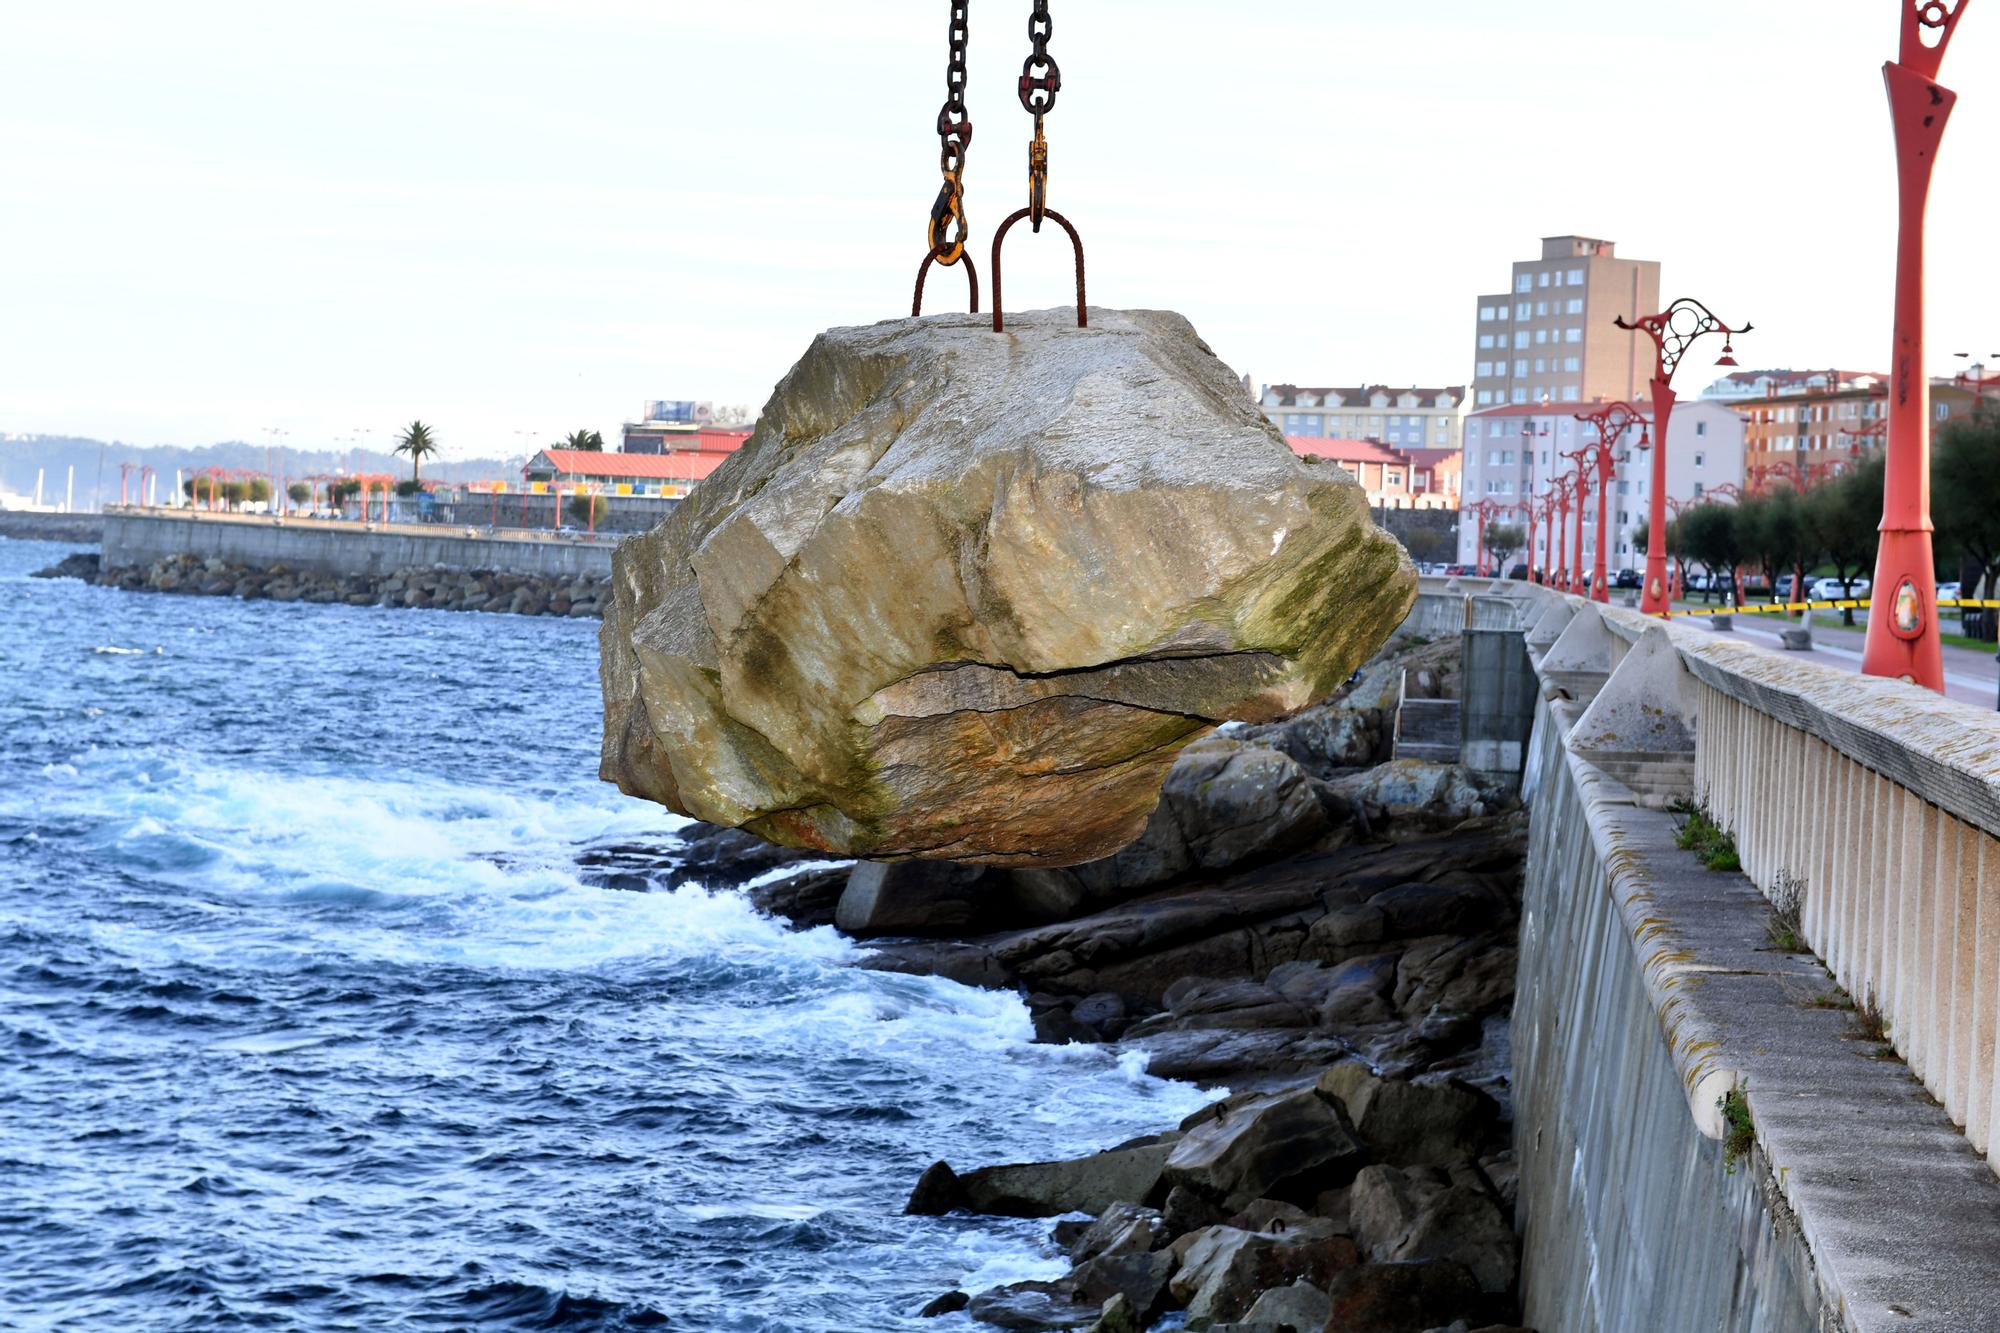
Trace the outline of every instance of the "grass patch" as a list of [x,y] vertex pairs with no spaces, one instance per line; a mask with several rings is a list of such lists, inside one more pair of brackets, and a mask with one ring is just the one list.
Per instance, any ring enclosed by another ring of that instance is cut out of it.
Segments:
[[1741,863],[1732,837],[1713,822],[1706,812],[1692,802],[1682,801],[1672,806],[1672,812],[1682,818],[1675,837],[1678,847],[1694,853],[1704,866],[1713,871],[1740,871]]
[[1801,917],[1805,896],[1806,880],[1791,876],[1788,871],[1780,870],[1776,875],[1770,894],[1770,918],[1767,924],[1767,936],[1773,949],[1787,953],[1806,953],[1811,951],[1802,934]]
[[1731,1090],[1716,1103],[1723,1114],[1725,1125],[1724,1149],[1726,1170],[1733,1175],[1739,1161],[1748,1157],[1755,1145],[1755,1127],[1744,1091],[1740,1087]]
[[1856,1006],[1851,996],[1842,988],[1835,987],[1832,991],[1813,997],[1805,1002],[1805,1007],[1817,1009],[1852,1011]]
[[1874,1043],[1886,1043],[1888,1039],[1888,1024],[1872,996],[1867,1001],[1854,1005],[1854,1015],[1850,1027],[1850,1035],[1853,1039]]

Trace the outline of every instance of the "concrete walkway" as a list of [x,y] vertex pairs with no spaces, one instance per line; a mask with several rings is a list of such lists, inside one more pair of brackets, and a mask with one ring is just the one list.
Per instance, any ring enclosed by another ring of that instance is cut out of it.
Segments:
[[[1991,653],[1947,645],[1943,649],[1947,698],[1991,711],[1996,705],[1996,691],[2000,691],[2000,665]],[[1814,623],[1814,650],[1787,654],[1815,660],[1836,669],[1859,672],[1865,635],[1861,626],[1851,629],[1821,621]],[[1715,631],[1719,637],[1734,638],[1783,652],[1781,630],[1796,622],[1795,618],[1764,614],[1735,616],[1731,631]],[[1699,616],[1688,619],[1706,628],[1708,622]],[[1677,603],[1677,607],[1699,608],[1700,603]]]

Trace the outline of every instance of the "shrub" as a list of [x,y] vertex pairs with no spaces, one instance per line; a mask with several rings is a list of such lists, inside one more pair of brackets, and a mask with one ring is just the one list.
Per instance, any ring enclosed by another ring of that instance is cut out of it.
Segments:
[[1685,801],[1675,804],[1673,811],[1683,817],[1676,836],[1677,846],[1694,853],[1708,869],[1716,871],[1740,871],[1740,859],[1731,836],[1717,825],[1701,807]]
[[1725,1122],[1724,1150],[1726,1170],[1733,1174],[1738,1162],[1747,1157],[1754,1149],[1756,1140],[1754,1123],[1744,1090],[1738,1086],[1717,1101]]

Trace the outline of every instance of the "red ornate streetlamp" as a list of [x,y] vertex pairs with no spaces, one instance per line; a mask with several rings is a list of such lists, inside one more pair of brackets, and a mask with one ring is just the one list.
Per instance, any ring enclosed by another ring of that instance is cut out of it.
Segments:
[[1734,329],[1721,321],[1699,301],[1681,297],[1659,313],[1628,322],[1621,316],[1613,321],[1618,328],[1645,333],[1656,343],[1656,369],[1650,385],[1653,408],[1653,425],[1661,433],[1652,460],[1649,512],[1647,567],[1641,602],[1642,613],[1664,615],[1670,608],[1666,584],[1665,529],[1666,458],[1669,417],[1676,398],[1670,384],[1683,356],[1695,340],[1718,331],[1726,334],[1723,355],[1716,364],[1735,367],[1732,337],[1751,330],[1751,323]]
[[[1570,483],[1576,502],[1576,525],[1574,537],[1573,557],[1570,570],[1570,590],[1588,597],[1593,595],[1583,564],[1582,539],[1587,500],[1590,489],[1589,460],[1593,452],[1590,446],[1570,451],[1560,451],[1560,456],[1570,461],[1576,469]],[[1596,545],[1602,548],[1601,532]]]
[[1613,446],[1635,423],[1640,426],[1642,434],[1638,448],[1648,448],[1645,419],[1642,412],[1627,402],[1618,401],[1585,413],[1575,413],[1575,419],[1590,424],[1598,435],[1597,444],[1577,451],[1575,455],[1594,463],[1597,469],[1598,506],[1592,595],[1595,600],[1608,603],[1607,560],[1607,497],[1611,486],[1616,458]]
[[1899,231],[1883,513],[1873,587],[1877,606],[1887,613],[1869,615],[1861,669],[1868,674],[1899,677],[1942,692],[1944,684],[1938,625],[1929,497],[1929,383],[1924,364],[1924,218],[1935,159],[1956,94],[1935,82],[1942,59],[1967,0],[1903,0],[1899,59],[1885,64],[1884,73],[1893,124],[1898,175]]
[[1556,476],[1551,479],[1551,494],[1556,513],[1556,519],[1551,535],[1551,586],[1566,590],[1569,580],[1566,543],[1570,501],[1572,497],[1572,477]]
[[1485,526],[1489,517],[1496,516],[1500,509],[1496,502],[1490,499],[1483,499],[1463,508],[1465,512],[1469,512],[1477,517],[1477,537],[1475,551],[1474,574],[1480,576],[1484,574],[1486,550],[1485,541]]

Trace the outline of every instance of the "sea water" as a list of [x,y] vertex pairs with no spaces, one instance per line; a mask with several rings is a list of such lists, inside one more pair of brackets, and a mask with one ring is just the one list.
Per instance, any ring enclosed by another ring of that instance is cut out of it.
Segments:
[[1038,1046],[1016,996],[854,967],[858,949],[827,930],[796,932],[668,870],[680,820],[597,781],[596,622],[129,593],[25,576],[74,548],[0,539],[0,983],[0,1328],[101,1330],[673,1329],[848,1333],[966,1327],[965,1316],[914,1317],[939,1292],[1061,1273],[1045,1222],[901,1215],[916,1175],[939,1156],[959,1166],[1077,1154],[1168,1126],[1207,1099],[1093,1048]]

